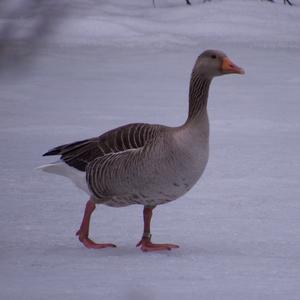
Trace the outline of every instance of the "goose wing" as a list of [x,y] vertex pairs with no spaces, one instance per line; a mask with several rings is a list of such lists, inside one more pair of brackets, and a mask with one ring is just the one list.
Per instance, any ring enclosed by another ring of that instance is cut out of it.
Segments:
[[154,125],[143,123],[135,123],[119,127],[109,131],[97,137],[62,145],[54,148],[43,154],[43,156],[60,155],[62,160],[67,164],[81,171],[85,171],[88,164],[98,158],[111,153],[116,153],[131,149],[136,149],[142,147],[160,133],[164,126],[158,125]]

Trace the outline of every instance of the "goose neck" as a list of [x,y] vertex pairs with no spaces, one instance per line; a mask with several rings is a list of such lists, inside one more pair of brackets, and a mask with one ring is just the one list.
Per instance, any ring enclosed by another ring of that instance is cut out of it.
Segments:
[[206,78],[194,72],[193,72],[191,77],[189,95],[189,110],[188,117],[186,123],[192,122],[192,121],[196,119],[200,119],[206,115],[208,97],[209,91],[209,87],[211,82],[211,78]]

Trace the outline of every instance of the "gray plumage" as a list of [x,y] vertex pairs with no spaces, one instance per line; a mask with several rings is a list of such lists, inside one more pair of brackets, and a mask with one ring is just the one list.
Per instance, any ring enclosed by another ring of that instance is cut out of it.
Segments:
[[[222,70],[222,62],[226,55],[220,51],[208,50],[201,54],[196,62],[191,76],[189,98],[189,111],[187,120],[183,125],[176,127],[139,123],[126,125],[109,131],[98,137],[60,146],[51,150],[43,155],[60,155],[64,165],[78,170],[81,174],[85,174],[85,184],[94,202],[116,207],[134,204],[141,204],[145,206],[154,206],[174,200],[186,193],[197,181],[201,176],[208,161],[209,147],[209,125],[207,113],[207,102],[210,83],[214,76],[225,74]],[[62,171],[62,162],[55,164],[48,165],[42,168],[46,171],[63,175],[69,177],[80,187],[84,184],[77,184],[70,172]]]

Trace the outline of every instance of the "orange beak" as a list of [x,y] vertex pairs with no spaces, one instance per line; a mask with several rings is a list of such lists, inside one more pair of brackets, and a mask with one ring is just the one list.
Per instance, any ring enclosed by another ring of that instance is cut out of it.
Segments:
[[227,57],[226,56],[223,60],[222,67],[222,71],[227,74],[230,73],[241,74],[245,74],[245,71],[241,68],[236,65]]

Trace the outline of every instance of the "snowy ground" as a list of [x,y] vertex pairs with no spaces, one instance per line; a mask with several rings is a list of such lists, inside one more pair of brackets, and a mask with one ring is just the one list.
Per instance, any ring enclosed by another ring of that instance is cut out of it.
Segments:
[[[1,74],[0,111],[1,172],[0,177],[0,299],[130,299],[134,300],[185,299],[300,299],[300,159],[300,124],[299,120],[300,98],[300,6],[290,7],[258,1],[218,0],[204,4],[197,0],[193,7],[184,6],[184,1],[157,0],[157,9],[151,8],[151,1],[130,0],[126,1],[81,1],[75,0],[69,8],[68,18],[56,28],[51,39],[30,67],[18,77],[14,72]],[[210,159],[205,175],[193,190],[179,200],[155,209],[153,224],[153,239],[158,242],[180,243],[181,249],[162,253],[143,253],[134,247],[142,232],[142,207],[136,206],[119,209],[98,207],[92,219],[91,235],[97,241],[117,243],[118,248],[95,251],[83,248],[74,235],[80,224],[86,196],[65,179],[34,171],[35,167],[48,161],[40,155],[53,146],[96,135],[122,124],[139,121],[177,125],[185,120],[187,109],[187,96],[189,76],[196,56],[206,48],[222,49],[238,64],[245,68],[246,75],[217,78],[212,85],[209,102],[209,112],[211,123],[211,144]]]

